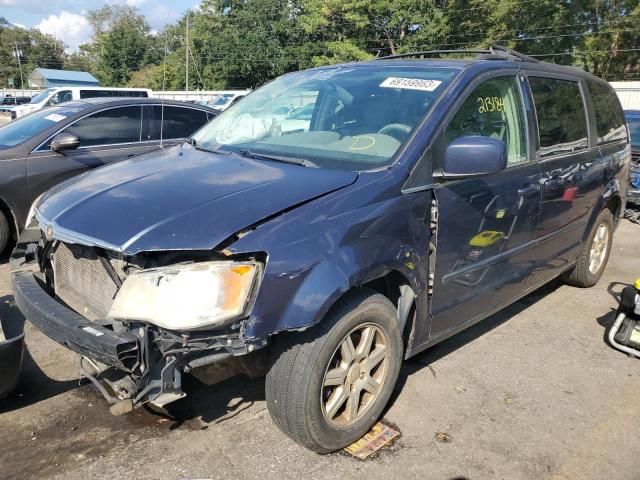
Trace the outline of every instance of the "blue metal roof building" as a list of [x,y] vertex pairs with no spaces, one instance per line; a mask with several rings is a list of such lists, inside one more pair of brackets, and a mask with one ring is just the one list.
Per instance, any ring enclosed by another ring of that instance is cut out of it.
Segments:
[[46,88],[64,86],[99,86],[100,82],[88,72],[62,70],[39,68],[35,68],[28,78],[28,83],[31,88]]

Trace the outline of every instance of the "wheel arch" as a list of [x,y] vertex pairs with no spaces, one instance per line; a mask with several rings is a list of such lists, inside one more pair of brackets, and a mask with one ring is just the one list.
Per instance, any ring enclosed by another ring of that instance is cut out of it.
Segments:
[[593,209],[583,236],[583,241],[587,240],[590,233],[598,216],[603,210],[608,209],[611,211],[614,217],[614,225],[617,225],[622,216],[624,203],[622,194],[618,180],[614,179],[607,184],[603,190],[596,204]]
[[2,213],[8,221],[10,229],[10,234],[13,241],[17,240],[19,230],[18,225],[17,219],[13,211],[7,202],[2,198],[0,198],[0,213]]

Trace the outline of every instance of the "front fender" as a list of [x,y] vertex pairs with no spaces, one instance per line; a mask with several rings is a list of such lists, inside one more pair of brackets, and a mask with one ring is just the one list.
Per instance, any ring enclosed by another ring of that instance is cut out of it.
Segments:
[[[245,323],[244,332],[247,338],[262,338],[281,331],[305,329],[321,321],[337,300],[349,290],[394,271],[399,272],[407,281],[415,293],[424,291],[427,281],[429,228],[427,223],[431,192],[423,192],[407,195],[396,195],[367,202],[363,191],[357,196],[342,194],[322,199],[285,214],[259,227],[227,248],[235,255],[259,251],[265,251],[268,258],[263,279],[252,314]],[[350,207],[343,211],[346,204]]]

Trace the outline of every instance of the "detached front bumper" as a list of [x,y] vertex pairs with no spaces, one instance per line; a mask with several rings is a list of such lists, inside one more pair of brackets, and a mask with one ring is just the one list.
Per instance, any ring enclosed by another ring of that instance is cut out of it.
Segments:
[[35,326],[53,340],[82,355],[127,372],[132,372],[140,363],[140,337],[132,332],[125,332],[117,334],[107,328],[89,321],[61,304],[47,294],[30,271],[14,270],[14,263],[12,259],[12,282],[16,304],[26,318]]
[[38,239],[40,230],[28,229],[23,232],[10,260],[12,282],[16,304],[25,317],[47,336],[81,356],[80,367],[81,375],[92,381],[112,406],[112,413],[125,413],[147,402],[162,406],[185,396],[181,388],[181,374],[189,372],[209,384],[206,378],[201,377],[203,371],[209,371],[208,378],[215,378],[216,382],[237,373],[252,375],[253,370],[246,364],[246,355],[266,345],[266,340],[243,338],[239,326],[225,331],[177,332],[166,331],[152,325],[112,323],[89,320],[59,301],[52,293],[52,287],[46,285],[40,270]]

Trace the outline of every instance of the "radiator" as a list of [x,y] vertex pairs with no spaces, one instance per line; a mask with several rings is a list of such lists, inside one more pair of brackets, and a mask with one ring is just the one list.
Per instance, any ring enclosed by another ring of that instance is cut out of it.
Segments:
[[[56,247],[53,256],[52,263],[54,274],[54,288],[57,297],[71,308],[86,318],[93,321],[105,319],[118,289],[116,284],[109,274],[98,256],[95,248],[72,244],[59,243]],[[123,263],[115,253],[101,251],[120,277],[124,279]]]

